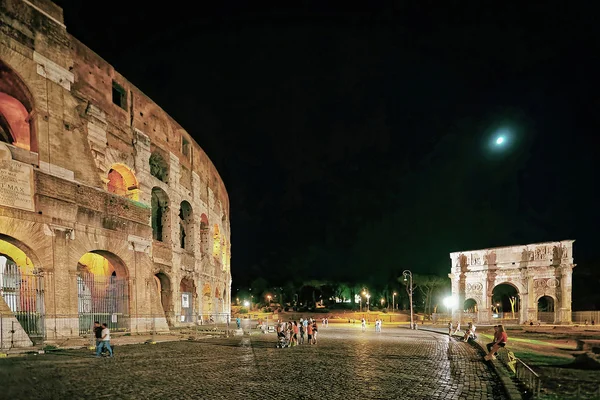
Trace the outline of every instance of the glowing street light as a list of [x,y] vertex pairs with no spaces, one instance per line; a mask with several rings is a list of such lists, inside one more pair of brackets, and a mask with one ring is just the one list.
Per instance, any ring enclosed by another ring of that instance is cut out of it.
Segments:
[[369,296],[371,295],[367,293],[366,295],[367,301],[367,312],[369,312],[369,300],[371,296]]
[[382,308],[385,301],[382,297],[381,302]]
[[268,303],[270,306],[272,296],[270,295],[265,296],[267,297]]
[[414,324],[413,309],[413,284],[412,282],[413,278],[412,273],[410,270],[407,270],[403,271],[404,282],[407,282],[407,275],[409,278],[409,285],[407,289],[408,290],[410,306],[411,325],[411,329],[415,328]]
[[392,311],[396,310],[395,309],[395,296],[398,294],[395,292],[394,291],[393,296]]
[[243,303],[245,307],[249,307],[250,303],[250,302],[246,300],[247,301],[243,301],[245,302]]
[[504,136],[499,136],[496,140],[496,142],[495,140],[496,145],[502,145],[505,141],[505,140]]
[[443,299],[443,304],[450,310],[450,314],[452,317],[452,310],[457,306],[458,302],[455,296],[450,296]]

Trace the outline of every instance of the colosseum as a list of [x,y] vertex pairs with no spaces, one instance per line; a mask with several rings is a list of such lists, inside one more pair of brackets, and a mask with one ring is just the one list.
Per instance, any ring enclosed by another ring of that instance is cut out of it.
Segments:
[[228,194],[215,167],[195,140],[156,104],[99,56],[67,32],[61,8],[47,0],[0,0],[0,229],[0,348],[27,346],[44,341],[87,335],[94,320],[105,322],[114,330],[134,333],[167,331],[172,327],[229,320],[231,280],[230,265],[231,246]]

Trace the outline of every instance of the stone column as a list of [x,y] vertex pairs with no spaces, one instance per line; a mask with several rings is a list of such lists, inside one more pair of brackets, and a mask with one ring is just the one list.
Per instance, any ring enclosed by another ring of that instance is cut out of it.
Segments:
[[[557,323],[564,324],[572,324],[572,314],[571,316],[572,308],[572,265],[562,265],[560,269],[561,275],[560,287],[561,295],[559,313],[556,319]],[[556,313],[556,307],[555,310]]]
[[46,308],[46,315],[45,324],[46,334],[47,338],[71,337],[79,335],[78,294],[77,276],[78,277],[77,265],[70,265],[68,241],[75,239],[75,231],[71,228],[55,225],[50,225],[52,237],[52,243],[53,259],[52,272],[48,277],[51,290],[46,294],[46,298],[51,297],[51,301]]
[[528,268],[526,272],[526,276],[527,294],[522,297],[522,304],[521,306],[523,311],[521,323],[525,323],[529,321],[537,321],[537,305],[535,297],[535,292],[534,281],[535,271]]

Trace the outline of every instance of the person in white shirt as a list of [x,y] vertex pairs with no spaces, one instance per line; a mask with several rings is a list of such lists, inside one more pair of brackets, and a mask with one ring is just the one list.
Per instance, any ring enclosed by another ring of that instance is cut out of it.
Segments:
[[110,331],[108,328],[106,323],[103,323],[102,326],[101,339],[99,345],[97,346],[96,357],[100,357],[102,352],[103,348],[107,349],[110,357],[113,357],[113,353],[112,349],[110,345]]

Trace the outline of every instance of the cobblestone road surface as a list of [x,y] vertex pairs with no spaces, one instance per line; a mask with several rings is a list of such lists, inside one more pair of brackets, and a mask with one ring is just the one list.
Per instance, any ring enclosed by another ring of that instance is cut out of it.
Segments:
[[432,399],[504,399],[502,386],[474,347],[439,334],[405,329],[384,329],[383,333],[363,332],[355,328],[339,328],[331,326],[320,330],[319,344],[276,349],[274,334],[226,338],[205,339],[195,342],[172,342],[153,345],[133,345],[117,347],[115,359],[95,359],[87,350],[74,350],[42,355],[0,359],[0,399],[245,399]]

